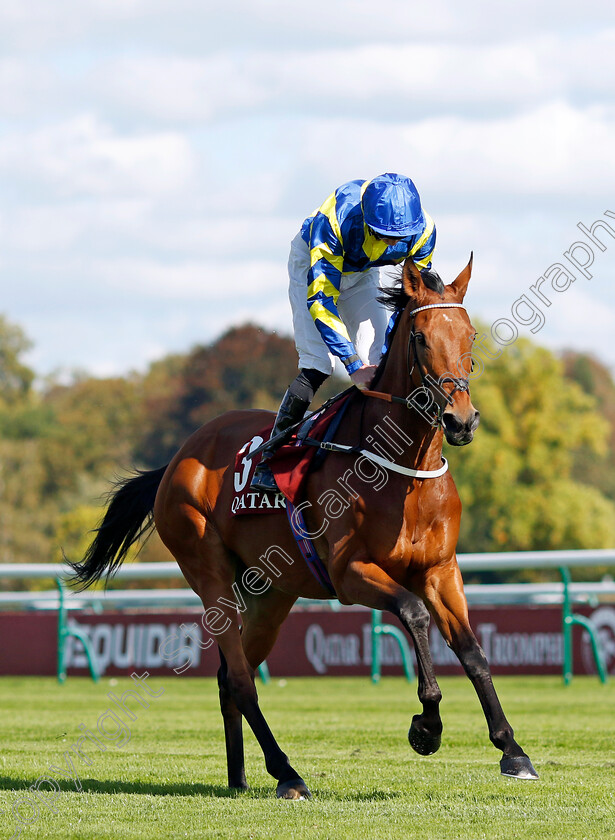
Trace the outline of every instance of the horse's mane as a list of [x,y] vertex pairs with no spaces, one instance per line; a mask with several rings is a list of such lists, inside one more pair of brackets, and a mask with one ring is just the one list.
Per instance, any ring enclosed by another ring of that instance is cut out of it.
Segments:
[[[400,269],[394,285],[390,287],[381,289],[381,293],[377,299],[387,308],[397,312],[405,308],[408,301],[408,297],[403,286],[402,279],[402,271]],[[444,284],[439,275],[434,271],[425,269],[420,272],[423,282],[426,287],[442,296],[444,293]]]
[[[394,286],[381,289],[378,301],[398,316],[405,307],[410,299],[406,293],[402,281],[402,271],[400,270]],[[423,282],[426,287],[442,296],[444,292],[444,284],[441,278],[435,271],[427,270],[421,270],[421,275]],[[388,339],[387,350],[382,356],[370,387],[373,389],[381,376],[401,318],[397,316]]]

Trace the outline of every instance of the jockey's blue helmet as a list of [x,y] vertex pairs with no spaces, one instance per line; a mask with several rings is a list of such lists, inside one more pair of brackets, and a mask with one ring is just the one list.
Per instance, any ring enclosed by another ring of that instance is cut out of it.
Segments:
[[405,176],[393,173],[386,173],[372,179],[363,190],[362,206],[365,223],[376,233],[385,236],[403,238],[424,230],[425,220],[418,192],[412,180]]

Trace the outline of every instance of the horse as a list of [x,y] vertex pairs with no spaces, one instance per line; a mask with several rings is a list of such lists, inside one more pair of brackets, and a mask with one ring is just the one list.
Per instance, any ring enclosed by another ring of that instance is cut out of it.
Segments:
[[[328,455],[320,468],[307,475],[302,506],[305,532],[310,535],[340,602],[394,612],[413,641],[417,661],[418,697],[423,709],[412,718],[408,736],[411,747],[422,756],[435,753],[441,744],[440,692],[430,654],[428,632],[431,616],[474,686],[485,715],[491,742],[501,752],[500,773],[519,779],[539,778],[528,756],[518,744],[495,691],[487,660],[472,630],[456,555],[461,513],[460,498],[442,455],[443,438],[456,447],[470,443],[480,418],[469,396],[469,370],[475,332],[463,303],[472,271],[472,257],[453,283],[445,285],[437,274],[418,270],[411,258],[404,262],[400,283],[388,293],[395,306],[396,320],[370,390],[351,389],[345,415],[332,440],[348,450]],[[83,587],[117,570],[130,547],[154,526],[203,604],[204,626],[218,645],[221,665],[217,675],[225,738],[229,788],[246,789],[242,726],[244,717],[262,748],[268,773],[277,781],[276,796],[286,799],[308,799],[312,793],[277,742],[259,706],[253,673],[270,653],[282,625],[297,598],[322,599],[332,597],[303,561],[283,510],[265,515],[231,515],[235,454],[271,420],[271,412],[245,410],[227,412],[201,427],[189,438],[167,466],[125,479],[116,490],[84,560],[72,564],[74,581]]]

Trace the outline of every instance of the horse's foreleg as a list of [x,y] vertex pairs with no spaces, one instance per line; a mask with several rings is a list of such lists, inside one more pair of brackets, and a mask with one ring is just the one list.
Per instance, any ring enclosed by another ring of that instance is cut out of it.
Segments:
[[426,581],[425,597],[430,606],[437,624],[445,640],[455,653],[476,690],[488,724],[490,740],[503,754],[500,764],[502,774],[522,779],[534,779],[539,778],[529,758],[514,738],[514,731],[505,716],[494,687],[487,659],[470,626],[466,601],[461,575],[455,559],[449,565],[432,569]]
[[401,622],[413,640],[417,661],[418,683],[418,696],[423,708],[422,713],[413,717],[408,735],[409,741],[414,750],[423,755],[433,754],[440,748],[442,725],[439,708],[442,697],[435,675],[428,643],[429,611],[418,597],[395,582],[378,565],[359,559],[347,564],[341,584],[345,597],[352,601],[374,609],[387,610],[398,616]]
[[434,754],[439,748],[441,743],[442,723],[439,710],[442,695],[436,679],[430,652],[428,631],[430,622],[429,612],[421,600],[408,592],[412,600],[402,606],[398,614],[401,621],[413,640],[417,662],[418,686],[418,696],[423,708],[422,714],[414,716],[408,735],[409,743],[415,751],[422,755]]

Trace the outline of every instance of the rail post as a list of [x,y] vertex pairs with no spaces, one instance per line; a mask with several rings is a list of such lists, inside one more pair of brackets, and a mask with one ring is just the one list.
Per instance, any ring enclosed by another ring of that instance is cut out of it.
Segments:
[[399,646],[406,678],[410,683],[414,678],[414,670],[410,651],[406,637],[400,629],[392,625],[382,623],[382,611],[374,609],[372,611],[372,620],[371,645],[372,649],[371,666],[371,679],[374,684],[379,683],[381,676],[381,636],[388,635],[394,638],[397,642]]
[[260,677],[262,681],[265,685],[269,683],[271,678],[270,674],[266,660],[259,665],[257,670]]
[[82,643],[87,659],[91,676],[95,683],[99,680],[98,670],[95,663],[95,659],[93,649],[89,638],[84,632],[77,628],[70,628],[67,621],[65,600],[64,585],[61,577],[56,577],[56,584],[58,591],[58,646],[57,669],[57,678],[59,683],[64,683],[66,679],[66,670],[65,663],[66,645],[68,637],[72,636],[78,639]]
[[575,624],[583,627],[589,634],[594,659],[600,680],[604,685],[608,680],[600,639],[592,622],[584,616],[574,613],[572,609],[569,587],[571,580],[570,569],[563,566],[559,568],[563,583],[562,619],[563,639],[563,679],[565,686],[571,683],[573,675],[573,628]]

